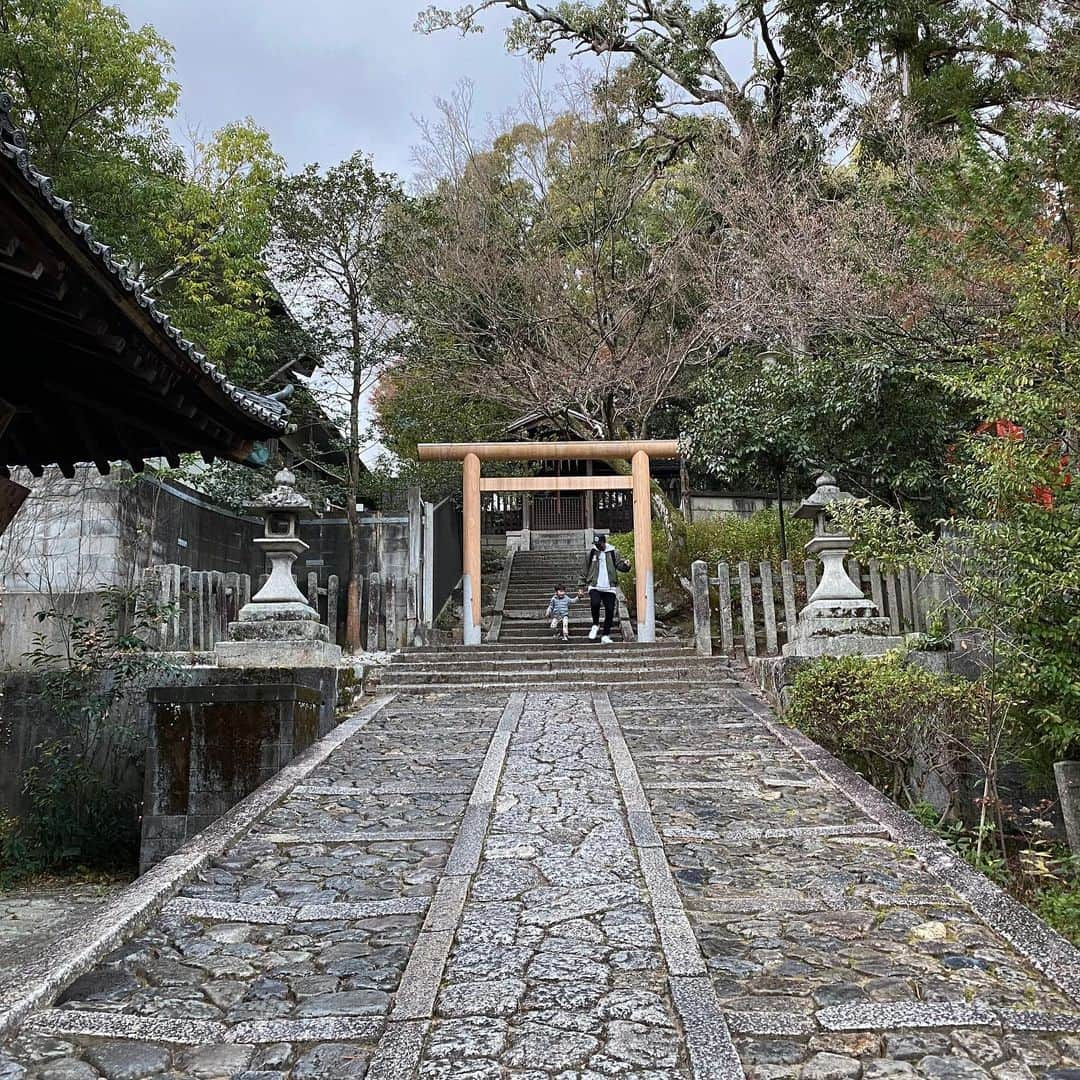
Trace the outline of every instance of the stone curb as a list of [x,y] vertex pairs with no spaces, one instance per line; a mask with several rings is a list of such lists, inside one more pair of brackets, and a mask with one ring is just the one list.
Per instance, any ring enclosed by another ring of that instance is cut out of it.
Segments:
[[592,693],[593,710],[607,746],[619,794],[627,815],[630,834],[661,944],[674,1008],[682,1026],[694,1080],[743,1080],[745,1075],[709,975],[708,969],[673,876],[652,817],[650,806],[633,758],[621,730],[617,714],[606,692]]
[[1080,1004],[1080,952],[1046,924],[967,863],[927,829],[842,762],[799,731],[777,722],[768,706],[744,688],[735,697],[763,723],[768,730],[828,780],[860,810],[885,829],[893,840],[910,849],[930,873],[956,892],[991,930],[1001,935],[1022,956],[1057,985],[1069,997]]
[[89,971],[101,957],[146,926],[159,911],[196,873],[285,799],[295,787],[349,739],[358,733],[393,700],[394,695],[383,695],[345,721],[286,765],[281,771],[212,824],[127,887],[109,905],[63,941],[50,947],[20,973],[19,981],[0,989],[0,1041],[9,1038],[29,1012],[50,1000],[69,983]]
[[367,1067],[367,1080],[395,1080],[415,1076],[457,929],[463,913],[472,879],[477,871],[510,744],[527,701],[525,693],[511,693],[491,738],[440,880],[398,985],[386,1029]]

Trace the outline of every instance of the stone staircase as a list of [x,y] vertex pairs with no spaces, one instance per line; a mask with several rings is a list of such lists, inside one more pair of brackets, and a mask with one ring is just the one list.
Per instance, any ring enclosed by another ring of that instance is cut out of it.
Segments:
[[383,671],[379,687],[386,692],[421,693],[447,689],[476,690],[498,688],[574,691],[608,688],[634,690],[681,687],[696,688],[735,685],[728,659],[721,657],[704,658],[678,640],[643,644],[622,640],[618,625],[613,626],[611,646],[587,639],[591,618],[587,597],[571,607],[570,642],[564,643],[552,634],[543,615],[555,585],[561,582],[573,596],[584,562],[585,552],[543,551],[516,554],[508,585],[498,642],[472,646],[418,647],[399,651]]
[[[553,636],[543,616],[555,586],[561,583],[571,597],[576,596],[578,581],[584,567],[586,552],[579,549],[571,551],[560,550],[519,552],[515,557],[503,607],[503,617],[498,639],[499,644],[546,644],[553,641]],[[570,628],[572,641],[584,638],[592,624],[587,596],[571,606]],[[618,623],[612,627],[612,637],[618,641],[622,637]]]

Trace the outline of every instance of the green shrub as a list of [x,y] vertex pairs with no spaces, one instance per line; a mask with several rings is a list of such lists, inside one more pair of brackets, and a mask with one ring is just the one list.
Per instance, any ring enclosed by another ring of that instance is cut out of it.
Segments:
[[1035,907],[1038,915],[1054,929],[1076,945],[1080,946],[1080,886],[1074,881],[1056,883],[1044,889],[1037,895]]
[[56,722],[57,733],[35,747],[35,762],[23,773],[23,789],[29,807],[23,818],[0,820],[0,885],[8,885],[22,877],[85,868],[112,869],[132,863],[137,856],[138,834],[137,799],[120,794],[112,780],[117,761],[142,754],[141,737],[122,704],[127,694],[141,687],[146,675],[176,670],[168,660],[148,648],[147,639],[172,609],[115,589],[102,593],[102,617],[93,619],[50,611],[41,614],[41,619],[62,623],[66,654],[55,653],[47,635],[39,634],[26,657],[37,676],[41,705]]
[[[693,561],[704,560],[708,565],[710,575],[715,575],[717,563],[725,561],[732,565],[745,560],[756,569],[759,562],[769,561],[778,572],[781,561],[778,517],[774,510],[763,509],[744,519],[729,514],[686,524],[685,556],[673,560],[673,552],[662,524],[653,520],[653,549],[654,579],[657,585],[676,592],[680,587],[679,578],[688,579]],[[812,535],[812,523],[786,516],[788,555],[797,573],[805,562],[803,548]],[[634,547],[633,532],[610,535],[610,542],[632,565]],[[631,570],[623,584],[624,593],[630,598],[633,594],[634,574]]]
[[[733,565],[741,561],[749,561],[755,568],[761,561],[769,561],[778,572],[781,561],[780,532],[776,510],[764,509],[757,511],[747,519],[728,515],[694,522],[687,525],[687,545],[689,562],[702,559],[707,562],[712,574],[716,563],[723,561]],[[812,538],[813,524],[805,519],[794,519],[787,513],[785,519],[788,555],[795,570],[801,569],[804,561],[804,546]]]
[[940,755],[935,763],[946,767],[956,760],[976,710],[977,685],[943,679],[920,668],[906,665],[898,653],[881,657],[825,657],[807,666],[797,674],[789,720],[807,735],[854,768],[878,788],[910,806],[916,803],[906,786],[906,777],[919,751]]

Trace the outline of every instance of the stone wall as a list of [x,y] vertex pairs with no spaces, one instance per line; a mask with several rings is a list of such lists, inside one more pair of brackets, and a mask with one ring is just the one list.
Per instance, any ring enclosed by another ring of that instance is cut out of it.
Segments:
[[[92,616],[100,609],[94,593],[106,587],[133,587],[147,566],[174,563],[196,570],[249,573],[255,582],[265,571],[264,560],[251,541],[262,532],[261,518],[236,514],[177,484],[121,474],[102,476],[92,467],[80,467],[71,481],[52,468],[39,479],[19,474],[13,477],[31,488],[31,495],[0,540],[0,670],[25,668],[24,656],[40,632],[62,653],[64,644],[58,624],[38,619],[38,614],[49,609]],[[323,587],[331,574],[337,574],[343,589],[350,569],[346,520],[326,517],[302,522],[299,535],[310,547],[294,566],[303,589],[309,572],[316,572]],[[408,518],[403,516],[366,515],[362,518],[361,571],[365,579],[374,571],[404,579],[408,566]],[[403,584],[396,597],[400,625],[404,625],[406,591]],[[344,624],[345,604],[339,604],[339,620]]]
[[[777,503],[774,497],[759,493],[692,492],[688,495],[692,520],[698,521],[721,516],[736,516],[745,518],[762,509],[773,509]],[[789,512],[795,510],[799,504],[798,500],[785,500],[785,507]]]
[[[218,684],[278,684],[289,682],[315,690],[319,699],[316,718],[318,738],[334,727],[341,694],[346,704],[354,689],[351,679],[333,669],[248,670],[244,669],[224,670],[205,664],[147,675],[142,686],[133,687],[127,696],[116,703],[109,723],[116,736],[107,734],[96,753],[106,778],[120,798],[140,802],[144,794],[144,764],[152,711],[147,699],[147,689],[152,686],[199,688]],[[22,788],[24,771],[34,762],[38,745],[60,733],[59,725],[40,695],[40,677],[28,672],[12,672],[3,678],[0,704],[0,812],[18,817],[28,810]]]

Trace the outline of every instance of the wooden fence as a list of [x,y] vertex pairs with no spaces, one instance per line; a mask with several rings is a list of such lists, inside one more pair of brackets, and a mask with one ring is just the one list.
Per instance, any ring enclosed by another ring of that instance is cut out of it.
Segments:
[[[226,640],[229,623],[237,620],[240,610],[267,579],[265,574],[254,584],[249,574],[194,570],[174,564],[147,567],[142,576],[143,593],[149,600],[169,607],[169,613],[154,633],[152,646],[164,651],[209,652],[218,641]],[[405,596],[406,580],[373,573],[365,580],[361,579],[362,642],[371,652],[383,648],[395,649],[406,643],[409,617],[402,617],[403,604],[398,601]],[[296,577],[297,585],[326,624],[331,627],[336,641],[344,645],[344,593],[337,575],[329,575],[323,584],[317,572],[311,571],[304,578]]]
[[[807,558],[802,573],[795,573],[789,560],[783,561],[779,575],[767,561],[754,568],[744,560],[733,567],[724,561],[716,565],[716,576],[707,576],[708,611],[695,610],[696,635],[699,651],[705,651],[706,641],[718,636],[723,654],[732,655],[738,647],[745,656],[777,655],[793,635],[798,614],[816,588],[822,565],[818,560]],[[874,560],[865,566],[853,558],[844,562],[849,575],[876,604],[880,613],[889,619],[891,634],[926,632],[934,612],[942,610],[949,630],[953,627],[952,610],[946,603],[945,577],[937,574],[921,575],[912,568],[895,573],[882,573]]]

